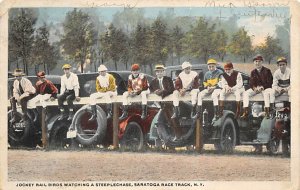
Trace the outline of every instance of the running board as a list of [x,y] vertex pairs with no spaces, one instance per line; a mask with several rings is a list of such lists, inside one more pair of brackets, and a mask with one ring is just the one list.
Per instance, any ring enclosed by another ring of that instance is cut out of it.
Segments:
[[268,144],[268,142],[240,142],[240,145],[261,145]]

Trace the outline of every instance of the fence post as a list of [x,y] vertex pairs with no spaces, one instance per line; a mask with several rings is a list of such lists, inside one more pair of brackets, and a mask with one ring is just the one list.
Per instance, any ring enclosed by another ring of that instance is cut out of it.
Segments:
[[42,134],[42,140],[43,148],[45,148],[45,150],[48,146],[47,132],[46,121],[45,122],[46,114],[46,108],[42,108],[42,112],[41,110],[42,114],[41,122]]
[[203,145],[202,142],[203,144],[203,139],[201,139],[202,137],[202,123],[200,118],[199,117],[196,121],[196,140],[195,147],[196,151],[200,153],[202,149]]
[[119,108],[118,103],[114,102],[116,103],[113,103],[113,149],[118,149],[119,147],[118,130],[119,132]]

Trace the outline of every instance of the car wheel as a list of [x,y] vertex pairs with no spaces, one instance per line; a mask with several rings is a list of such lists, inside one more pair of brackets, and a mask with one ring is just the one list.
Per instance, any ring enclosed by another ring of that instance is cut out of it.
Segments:
[[222,126],[221,128],[220,139],[218,142],[214,143],[215,149],[220,152],[227,153],[232,153],[235,147],[236,143],[236,134],[235,125],[233,120],[231,117],[227,117],[224,121]]
[[49,143],[50,148],[62,148],[66,147],[66,146],[71,144],[71,139],[68,139],[67,136],[67,132],[71,123],[66,121],[56,121],[54,125],[55,126],[52,130],[50,134],[50,138]]
[[134,122],[130,122],[126,127],[124,134],[120,142],[120,146],[122,150],[128,150],[137,151],[141,151],[144,147],[144,137],[143,132],[140,125],[138,123]]
[[280,140],[273,138],[273,140],[272,138],[266,146],[266,150],[267,148],[268,153],[272,154],[276,154],[278,151],[279,146],[280,142]]
[[101,143],[103,140],[106,134],[107,125],[107,121],[106,114],[101,107],[97,106],[97,119],[93,121],[90,122],[88,121],[92,114],[91,107],[90,105],[85,105],[76,112],[72,121],[72,125],[77,131],[76,141],[83,145],[92,145],[96,143]]

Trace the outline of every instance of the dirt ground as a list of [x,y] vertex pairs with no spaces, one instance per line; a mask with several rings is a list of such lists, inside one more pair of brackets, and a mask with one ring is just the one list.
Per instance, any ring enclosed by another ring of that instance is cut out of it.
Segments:
[[114,181],[134,181],[157,180],[161,181],[192,180],[202,180],[217,181],[222,180],[229,181],[233,180],[240,181],[283,181],[290,180],[290,158],[284,158],[280,155],[271,156],[265,153],[258,155],[251,153],[252,147],[246,147],[238,148],[233,154],[229,155],[216,154],[211,148],[206,145],[205,150],[201,155],[192,151],[154,151],[148,150],[142,153],[133,152],[110,151],[101,149],[85,150],[63,150],[59,151],[29,150],[8,150],[8,180],[11,181]]

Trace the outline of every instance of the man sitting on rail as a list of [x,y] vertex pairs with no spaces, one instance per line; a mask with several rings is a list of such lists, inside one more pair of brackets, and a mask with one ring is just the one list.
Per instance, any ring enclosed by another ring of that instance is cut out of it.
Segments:
[[140,73],[140,66],[137,64],[133,64],[131,68],[131,73],[133,73],[129,75],[128,82],[128,91],[123,93],[123,112],[119,119],[122,120],[128,117],[128,97],[134,97],[140,95],[141,95],[142,99],[142,114],[141,119],[145,119],[147,116],[147,96],[150,92],[147,78],[146,77],[143,73]]
[[69,64],[64,64],[62,68],[65,74],[61,77],[61,85],[60,94],[58,97],[58,106],[60,110],[60,115],[58,119],[59,120],[63,120],[63,118],[67,116],[66,115],[63,105],[63,103],[66,99],[67,101],[67,102],[69,110],[69,115],[67,119],[68,120],[72,120],[72,119],[74,115],[74,107],[73,100],[80,101],[79,92],[79,88],[80,88],[78,79],[77,75],[73,73],[70,71],[71,65]]
[[45,72],[43,71],[41,71],[37,73],[38,80],[35,85],[36,91],[37,96],[36,96],[27,103],[31,104],[35,104],[39,101],[44,109],[46,106],[45,100],[46,101],[50,100],[49,99],[52,101],[57,97],[58,90],[51,81],[46,79],[45,76]]
[[287,93],[289,97],[289,103],[290,101],[290,78],[291,72],[290,68],[287,68],[287,60],[285,57],[281,57],[277,59],[277,64],[279,68],[274,72],[273,79],[272,90],[273,88],[273,95],[271,96],[272,100],[269,101],[275,103],[275,96],[279,96],[285,93]]
[[243,85],[243,81],[241,73],[237,71],[233,70],[233,66],[232,62],[226,62],[224,66],[225,73],[222,74],[221,81],[221,85],[223,89],[221,91],[219,101],[219,108],[220,118],[223,114],[224,104],[225,96],[229,95],[230,94],[234,94],[236,99],[236,109],[235,116],[237,119],[240,115],[241,98],[241,94],[245,91]]
[[17,103],[21,106],[23,114],[20,122],[24,122],[28,120],[27,111],[27,102],[34,97],[36,90],[28,78],[22,77],[26,75],[23,73],[21,69],[16,69],[13,74],[14,75],[16,79],[13,84],[13,97],[9,99],[11,103],[13,116],[11,120],[9,121],[12,123],[16,121],[16,112],[17,114],[16,103]]
[[[248,118],[249,112],[248,108],[249,104],[249,98],[257,94],[262,93],[264,98],[264,102],[265,108],[264,106],[265,113],[265,117],[267,118],[271,117],[269,116],[270,110],[270,96],[272,89],[271,90],[273,79],[273,77],[271,72],[270,69],[266,68],[267,67],[262,66],[263,58],[261,55],[258,55],[253,58],[254,66],[255,64],[255,69],[251,71],[250,78],[250,89],[244,92],[243,97],[243,114],[240,118],[244,119]],[[274,106],[272,102],[272,107]]]
[[107,119],[110,119],[112,116],[112,102],[111,97],[117,95],[116,86],[116,81],[113,75],[107,73],[107,69],[105,65],[100,65],[98,69],[99,75],[96,79],[96,90],[97,92],[90,95],[90,104],[92,108],[92,115],[89,121],[95,120],[97,116],[96,103],[96,99],[103,98],[105,98],[107,105]]
[[220,76],[221,76],[223,72],[220,70],[216,68],[217,62],[217,61],[213,59],[209,59],[207,62],[208,67],[208,71],[206,72],[204,76],[203,83],[205,89],[198,93],[198,104],[196,113],[193,117],[194,119],[200,116],[202,112],[202,107],[203,97],[211,94],[211,97],[213,101],[214,109],[214,116],[213,121],[215,121],[219,118],[218,103],[218,97],[221,91],[220,82]]
[[178,117],[179,113],[179,96],[183,96],[186,94],[190,93],[191,95],[191,101],[193,106],[191,116],[195,111],[196,103],[197,99],[197,95],[199,91],[199,78],[197,72],[191,70],[192,65],[188,62],[184,62],[183,64],[182,62],[182,70],[183,70],[178,76],[175,82],[175,90],[173,93],[174,100],[173,101],[174,108],[174,112],[171,118],[173,119]]

